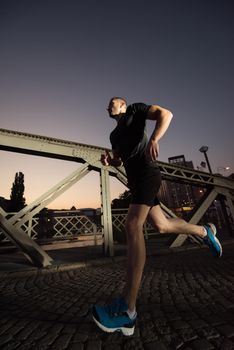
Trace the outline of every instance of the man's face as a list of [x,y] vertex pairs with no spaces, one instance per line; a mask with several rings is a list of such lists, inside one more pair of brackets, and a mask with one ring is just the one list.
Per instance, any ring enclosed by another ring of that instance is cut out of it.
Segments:
[[123,101],[119,99],[114,99],[116,100],[111,100],[107,109],[109,113],[109,116],[112,117],[113,117],[121,113],[121,109],[124,103]]

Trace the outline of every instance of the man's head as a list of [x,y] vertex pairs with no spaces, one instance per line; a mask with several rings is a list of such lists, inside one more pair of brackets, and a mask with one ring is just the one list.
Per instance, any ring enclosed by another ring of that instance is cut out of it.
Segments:
[[112,97],[110,101],[107,109],[109,113],[109,116],[114,118],[118,116],[118,115],[126,112],[127,107],[127,103],[125,99],[121,97]]

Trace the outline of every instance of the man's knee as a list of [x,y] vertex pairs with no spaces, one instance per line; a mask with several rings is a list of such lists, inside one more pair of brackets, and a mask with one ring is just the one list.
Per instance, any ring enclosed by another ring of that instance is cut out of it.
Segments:
[[143,223],[138,220],[140,219],[136,218],[130,218],[132,219],[127,219],[125,225],[125,229],[128,236],[137,235],[137,234],[141,234],[143,230]]

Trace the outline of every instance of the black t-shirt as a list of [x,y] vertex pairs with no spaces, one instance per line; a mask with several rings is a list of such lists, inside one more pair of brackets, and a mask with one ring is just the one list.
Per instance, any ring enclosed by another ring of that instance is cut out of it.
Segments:
[[110,141],[112,145],[112,149],[117,150],[125,166],[130,162],[138,162],[144,158],[144,152],[148,142],[146,131],[146,120],[147,116],[150,106],[143,103],[135,103],[128,106],[125,114],[122,115],[115,129],[111,132],[110,137]]

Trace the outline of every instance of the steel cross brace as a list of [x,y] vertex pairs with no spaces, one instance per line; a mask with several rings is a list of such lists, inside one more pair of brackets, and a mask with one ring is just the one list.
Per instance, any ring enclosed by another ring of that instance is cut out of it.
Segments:
[[39,245],[34,242],[22,229],[18,228],[16,229],[14,225],[13,225],[5,218],[6,214],[1,207],[0,209],[0,226],[2,230],[6,235],[24,254],[32,263],[38,267],[45,267],[50,266],[53,260],[45,251],[41,249]]
[[27,206],[13,216],[9,219],[5,219],[7,214],[0,208],[0,227],[11,241],[24,253],[29,260],[39,267],[44,267],[50,265],[52,261],[52,259],[46,252],[41,249],[39,245],[34,242],[21,228],[24,223],[28,221],[43,208],[52,201],[69,188],[89,172],[89,165],[86,163],[77,170],[61,181],[51,189]]
[[30,217],[34,216],[36,214],[47,205],[68,189],[74,184],[78,181],[89,172],[89,166],[86,162],[85,164],[54,186],[48,191],[24,208],[9,219],[9,223],[13,224],[16,227],[21,227],[24,223],[28,221]]

